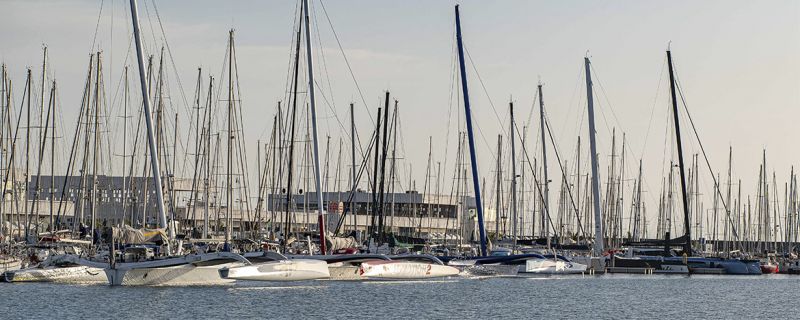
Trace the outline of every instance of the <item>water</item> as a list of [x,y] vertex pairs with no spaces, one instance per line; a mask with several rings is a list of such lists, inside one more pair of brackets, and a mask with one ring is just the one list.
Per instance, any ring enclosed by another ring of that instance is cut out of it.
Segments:
[[800,312],[795,293],[800,286],[800,277],[779,275],[761,276],[673,276],[608,275],[593,277],[455,279],[432,281],[396,282],[359,282],[313,281],[286,283],[244,282],[229,286],[211,287],[111,287],[103,285],[71,285],[42,283],[0,284],[0,318],[8,319],[29,318],[65,319],[80,318],[126,319],[166,319],[171,318],[224,319],[278,318],[283,319],[366,319],[377,318],[384,319],[523,318],[620,319],[643,318],[717,319],[792,318]]

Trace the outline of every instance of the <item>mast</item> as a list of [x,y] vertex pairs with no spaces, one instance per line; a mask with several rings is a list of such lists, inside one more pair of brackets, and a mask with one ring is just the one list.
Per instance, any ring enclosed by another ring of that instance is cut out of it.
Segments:
[[692,256],[691,240],[691,236],[688,199],[686,189],[686,183],[683,153],[683,148],[681,138],[678,110],[678,105],[676,97],[676,84],[674,74],[671,51],[667,49],[667,55],[670,80],[670,91],[672,103],[677,147],[678,154],[679,168],[681,180],[681,186],[684,220],[684,224],[686,241],[684,245],[684,251],[687,256]]
[[354,218],[353,230],[356,230],[357,218],[353,206],[354,193],[356,189],[356,167],[355,144],[355,132],[354,109],[354,104],[350,102],[350,116],[351,132],[350,136],[351,140],[351,159],[352,163],[351,172],[351,193],[349,197],[349,203],[347,208],[350,210]]
[[375,144],[373,145],[374,159],[373,169],[372,190],[372,205],[370,226],[369,237],[372,238],[374,237],[376,232],[377,215],[378,211],[377,209],[378,205],[377,186],[377,179],[379,167],[379,149],[378,144],[380,140],[380,135],[382,108],[378,107],[378,114],[375,132]]
[[[2,86],[2,91],[0,91],[0,165],[0,170],[4,169],[2,166],[5,162],[6,143],[4,139],[8,138],[5,136],[6,130],[5,123],[7,108],[6,101],[8,87],[7,84],[6,65],[3,63],[0,67],[0,75],[2,78],[2,82],[0,86]],[[5,208],[6,184],[4,183],[0,192],[0,224],[5,225]],[[5,169],[7,173],[10,166],[6,166]],[[8,242],[0,240],[3,243]]]
[[592,184],[592,193],[594,209],[594,238],[593,252],[594,256],[601,256],[604,250],[603,227],[603,223],[600,202],[599,179],[599,173],[596,143],[596,134],[594,117],[593,94],[591,75],[591,63],[589,57],[584,57],[586,77],[587,103],[591,158]]
[[298,29],[296,35],[297,43],[296,41],[294,60],[292,103],[292,107],[290,127],[290,135],[288,155],[287,185],[286,192],[286,196],[285,227],[283,228],[284,244],[284,251],[286,252],[286,245],[288,241],[291,227],[291,217],[290,213],[292,201],[293,168],[294,154],[294,145],[296,121],[297,100],[299,69],[299,55],[301,39],[302,21],[298,21]]
[[499,240],[501,217],[501,203],[502,191],[501,187],[502,183],[502,168],[501,164],[502,154],[502,135],[498,135],[497,156],[496,167],[497,165],[496,178],[496,197],[495,208],[496,212],[495,223],[495,238]]
[[316,116],[315,97],[313,71],[312,45],[310,37],[310,25],[308,0],[303,0],[303,5],[305,16],[305,22],[307,66],[309,87],[310,108],[312,120],[312,128],[314,168],[315,172],[318,210],[318,218],[320,242],[320,249],[322,254],[326,254],[325,225],[324,207],[320,175],[317,120]]
[[[39,154],[36,178],[34,201],[31,205],[32,211],[36,213],[36,222],[35,226],[36,234],[38,235],[40,219],[39,209],[38,204],[40,196],[41,185],[42,167],[44,160],[46,157],[46,149],[48,129],[50,125],[51,112],[55,102],[55,80],[53,83],[50,93],[50,97],[48,100],[48,105],[45,123],[43,128],[44,132],[40,136]],[[50,226],[47,228],[52,231],[51,224],[52,226],[52,218],[53,214],[52,207],[52,196],[50,202]],[[52,186],[52,171],[53,165],[51,165],[51,179],[50,183]]]
[[[195,157],[193,174],[192,179],[191,192],[187,204],[187,211],[186,218],[191,220],[192,234],[197,227],[196,212],[199,192],[197,188],[199,169],[199,162],[201,158],[201,142],[200,103],[201,95],[202,69],[198,67],[198,74],[195,95],[195,110],[196,115],[195,124]],[[189,206],[191,206],[191,215],[188,214]],[[177,118],[176,120],[176,132],[177,130]],[[176,153],[173,157],[177,158]],[[187,137],[187,144],[189,139]]]
[[511,158],[511,195],[512,219],[512,228],[513,250],[516,250],[517,244],[517,222],[518,224],[517,201],[516,163],[515,144],[515,127],[513,102],[509,102],[510,120],[510,136]]
[[[122,149],[122,209],[123,215],[122,224],[125,225],[125,217],[127,212],[128,196],[125,171],[127,154],[127,139],[128,103],[129,95],[128,72],[128,66],[124,66],[124,70],[123,115],[123,126]],[[131,224],[133,224],[133,218],[131,215]],[[55,121],[54,123],[54,130],[55,128]],[[53,133],[55,134],[55,129]]]
[[[540,111],[540,121],[541,133],[542,153],[543,177],[543,207],[549,208],[549,185],[547,161],[545,126],[545,115],[542,89],[542,85],[540,82],[537,87],[538,91]],[[549,230],[549,222],[543,214],[541,217],[541,222],[542,230],[544,230],[544,234],[546,237]]]
[[480,249],[481,256],[486,256],[486,237],[484,223],[483,209],[481,200],[480,183],[478,173],[478,168],[473,131],[472,117],[471,112],[466,73],[464,50],[462,40],[460,16],[459,9],[459,5],[455,5],[456,33],[461,81],[464,103],[466,122],[470,152],[473,185],[476,204],[479,232],[481,251]]
[[[174,234],[172,229],[167,227],[167,222],[164,207],[162,186],[161,182],[159,160],[158,161],[150,108],[149,96],[144,66],[143,55],[144,55],[140,33],[140,28],[138,18],[137,0],[130,0],[131,13],[134,32],[134,38],[136,46],[136,50],[143,101],[144,113],[146,122],[148,142],[150,154],[151,169],[153,174],[153,183],[156,195],[160,227],[168,229],[170,239],[174,239]],[[167,255],[171,254],[170,245],[168,241],[167,246]]]
[[25,201],[23,207],[26,222],[25,233],[25,241],[27,242],[29,238],[30,226],[30,217],[27,204],[29,193],[29,175],[30,157],[26,155],[30,155],[30,129],[31,125],[30,121],[31,111],[31,97],[30,97],[32,89],[31,75],[31,71],[29,68],[27,71],[28,84],[27,97],[27,102],[26,131],[25,154],[26,154],[24,178],[24,191],[23,200]]
[[633,235],[632,233],[633,241],[638,241],[639,239],[640,227],[639,227],[641,216],[641,199],[642,185],[641,187],[642,181],[642,158],[639,162],[638,178],[636,184],[636,200],[635,204],[636,208],[636,212],[634,218]]
[[229,86],[228,95],[227,129],[227,141],[226,188],[226,222],[225,243],[226,251],[231,249],[229,246],[231,241],[232,225],[233,220],[232,215],[232,205],[233,189],[232,172],[233,154],[232,147],[234,137],[232,125],[234,108],[233,103],[233,80],[232,76],[233,70],[233,42],[234,32],[231,28],[229,32],[229,55],[228,59],[229,65],[228,82]]
[[207,121],[205,131],[205,138],[204,140],[205,146],[203,154],[205,163],[204,174],[204,214],[203,239],[207,239],[208,235],[209,227],[210,185],[211,155],[210,146],[211,148],[211,115],[212,103],[213,81],[213,76],[209,76],[209,86],[206,115],[207,113]]
[[[389,227],[389,231],[393,232],[394,225],[395,209],[395,189],[396,159],[397,136],[398,106],[398,102],[399,101],[395,100],[394,109],[392,116],[392,127],[393,131],[392,136],[392,159],[391,163],[390,176],[391,210],[391,218]],[[438,194],[438,181],[437,183],[437,196]],[[446,236],[446,229],[445,231],[445,238]],[[438,179],[438,173],[437,175],[437,181]]]
[[[385,95],[385,109],[383,123],[383,131],[381,147],[380,179],[379,190],[379,201],[378,205],[379,210],[378,223],[378,233],[380,241],[385,241],[385,232],[384,228],[385,216],[384,208],[385,198],[385,177],[386,165],[388,136],[389,118],[388,119],[389,111],[389,103],[390,93],[388,90]],[[376,147],[376,153],[378,150]]]
[[96,71],[94,113],[94,124],[93,122],[94,131],[92,169],[91,204],[92,202],[91,213],[92,246],[94,246],[94,236],[96,225],[98,195],[97,190],[98,182],[97,178],[98,162],[99,127],[100,97],[100,91],[101,63],[101,52],[97,51],[96,62],[97,66]]
[[[41,150],[38,161],[39,163],[37,171],[37,186],[34,191],[36,194],[34,199],[39,199],[40,193],[41,167],[44,157],[44,153],[46,142],[46,137],[43,136],[42,127],[43,118],[45,103],[45,90],[47,79],[46,73],[47,69],[47,46],[44,44],[43,51],[42,76],[41,78],[39,120],[38,127],[39,138],[37,142],[41,143],[40,150]],[[39,230],[40,215],[37,205],[37,210],[35,211],[36,217],[36,222],[35,224],[36,228],[35,232],[38,237]],[[45,131],[44,135],[46,135]],[[48,119],[49,121],[49,114]]]

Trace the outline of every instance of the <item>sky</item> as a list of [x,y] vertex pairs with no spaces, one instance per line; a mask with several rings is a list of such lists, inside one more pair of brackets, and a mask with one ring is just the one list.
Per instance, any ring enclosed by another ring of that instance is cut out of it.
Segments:
[[[544,100],[556,146],[562,159],[574,171],[576,137],[582,136],[582,171],[586,171],[586,98],[582,59],[588,55],[592,60],[601,172],[605,172],[610,161],[612,131],[616,131],[618,149],[625,133],[628,180],[643,159],[646,198],[657,199],[668,162],[675,159],[665,50],[671,48],[681,89],[714,173],[726,174],[729,146],[733,147],[733,176],[742,180],[743,194],[755,194],[762,151],[766,150],[768,172],[775,171],[780,192],[800,154],[795,142],[795,123],[800,117],[800,61],[800,3],[791,1],[460,1],[472,106],[477,129],[476,140],[481,176],[493,181],[497,134],[508,135],[508,104],[514,101],[517,126],[527,125],[526,149],[531,158],[541,153],[538,113],[534,99],[538,82],[543,84]],[[318,103],[321,139],[330,134],[334,159],[339,137],[346,140],[349,104],[355,102],[358,131],[363,145],[374,125],[372,121],[387,89],[398,100],[400,132],[398,156],[403,164],[398,175],[415,179],[418,191],[424,183],[428,154],[428,140],[431,136],[433,162],[442,162],[442,181],[452,182],[458,133],[465,126],[455,67],[453,1],[368,1],[311,1],[318,90],[324,101]],[[296,5],[296,1],[170,1],[154,3],[144,0],[139,4],[147,54],[156,54],[165,43],[175,65],[169,74],[171,99],[176,105],[193,98],[198,66],[221,79],[229,29],[235,29],[245,142],[253,146],[268,139],[278,100],[285,100]],[[69,127],[76,121],[89,53],[103,51],[106,86],[112,102],[126,64],[134,68],[128,1],[26,1],[6,0],[0,19],[0,59],[9,66],[10,75],[17,85],[24,83],[25,68],[30,65],[35,76],[41,72],[41,47],[46,43],[49,51],[48,77],[58,79],[63,123]],[[681,116],[688,163],[699,148],[685,114]],[[701,155],[701,183],[708,208],[713,183]],[[560,175],[548,140],[551,177]],[[182,119],[190,119],[190,108],[175,106]],[[109,122],[111,135],[119,136],[119,126]],[[255,166],[255,148],[248,148],[251,166]]]

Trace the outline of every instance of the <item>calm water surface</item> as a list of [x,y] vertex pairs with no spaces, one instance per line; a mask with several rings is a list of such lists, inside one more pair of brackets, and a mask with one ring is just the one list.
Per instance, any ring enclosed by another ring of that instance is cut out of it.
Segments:
[[784,319],[800,317],[800,305],[797,292],[800,288],[800,277],[779,275],[765,276],[665,276],[608,275],[594,277],[454,279],[410,282],[358,282],[314,281],[289,283],[241,282],[235,285],[218,287],[112,287],[102,285],[73,285],[38,283],[22,284],[0,284],[0,319],[36,318],[57,319],[99,318],[108,319],[240,319],[263,318],[290,319],[354,319],[376,318],[437,319],[486,318],[615,319],[667,318],[684,319]]

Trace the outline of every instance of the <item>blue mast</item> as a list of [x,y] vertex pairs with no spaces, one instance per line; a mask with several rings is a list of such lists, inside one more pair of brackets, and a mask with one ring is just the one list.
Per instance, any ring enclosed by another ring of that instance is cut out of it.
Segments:
[[486,235],[484,225],[483,209],[482,205],[479,179],[478,174],[478,168],[473,134],[472,119],[469,99],[463,46],[462,41],[460,18],[459,11],[459,5],[455,5],[456,31],[459,63],[462,89],[464,99],[464,103],[470,153],[472,177],[476,202],[481,248],[481,256],[486,256]]

